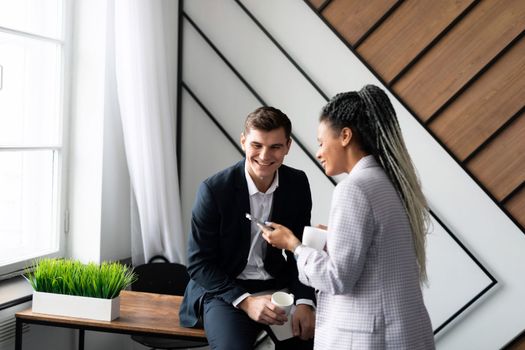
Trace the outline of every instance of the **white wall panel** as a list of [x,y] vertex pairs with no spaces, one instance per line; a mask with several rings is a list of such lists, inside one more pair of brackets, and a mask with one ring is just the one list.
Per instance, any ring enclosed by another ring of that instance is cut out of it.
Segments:
[[323,90],[330,97],[339,92],[360,89],[364,81],[374,84],[380,84],[378,80],[366,69],[358,58],[351,54],[349,50],[304,2],[300,0],[270,0],[264,1],[250,0],[241,2],[293,58]]
[[432,220],[431,232],[428,237],[427,246],[427,271],[429,280],[428,287],[424,289],[424,295],[425,303],[429,311],[432,323],[435,330],[449,320],[454,314],[460,310],[482,291],[491,285],[492,281],[466,252],[454,240],[436,220]]
[[209,176],[217,172],[238,161],[242,158],[238,152],[222,134],[191,96],[185,90],[182,95],[182,114],[183,118],[182,129],[182,141],[181,182],[182,213],[184,232],[187,237],[189,230],[189,226],[191,218],[191,211],[197,189],[200,183]]
[[185,19],[184,24],[184,62],[188,62],[184,65],[183,77],[184,81],[221,123],[230,136],[239,143],[246,115],[262,105],[257,99],[242,83],[199,34],[189,22]]

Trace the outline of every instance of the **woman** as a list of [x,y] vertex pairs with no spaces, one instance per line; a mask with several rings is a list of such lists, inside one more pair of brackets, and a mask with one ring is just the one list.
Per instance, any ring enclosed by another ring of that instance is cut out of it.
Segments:
[[300,280],[318,290],[315,342],[315,349],[435,349],[430,319],[424,305],[420,284],[426,280],[425,257],[425,237],[428,218],[427,205],[402,137],[394,110],[386,94],[376,86],[369,85],[356,92],[347,92],[336,95],[322,110],[318,132],[319,150],[316,155],[328,176],[349,173],[336,187],[333,194],[328,225],[328,234],[325,252],[302,245],[290,230],[276,223],[269,223],[273,230],[262,227],[264,237],[272,246],[293,251],[297,260]]

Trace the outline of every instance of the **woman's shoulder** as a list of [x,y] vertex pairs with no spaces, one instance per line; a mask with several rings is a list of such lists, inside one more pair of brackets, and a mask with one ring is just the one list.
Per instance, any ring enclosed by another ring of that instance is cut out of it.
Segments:
[[378,181],[383,181],[388,180],[386,174],[381,166],[374,167],[362,168],[355,171],[350,172],[340,183],[341,185],[351,187],[355,186],[360,187],[366,187],[371,185]]
[[366,178],[359,176],[351,176],[350,174],[337,184],[334,190],[333,196],[337,201],[337,199],[346,201],[349,199],[354,199],[358,197],[366,197],[367,187]]
[[380,167],[373,167],[362,169],[356,172],[352,172],[337,185],[336,190],[349,195],[361,195],[367,197],[387,189],[390,190],[392,185],[383,169]]

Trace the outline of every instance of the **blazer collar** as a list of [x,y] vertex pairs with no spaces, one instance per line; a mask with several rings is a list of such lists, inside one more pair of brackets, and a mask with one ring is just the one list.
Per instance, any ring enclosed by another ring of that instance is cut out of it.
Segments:
[[246,188],[246,193],[248,190],[244,173],[245,162],[245,158],[243,158],[243,159],[234,165],[234,171],[235,177],[234,175],[235,183],[235,187],[238,188],[242,189],[243,187]]
[[361,170],[367,168],[375,167],[379,167],[380,166],[373,155],[367,155],[359,160],[354,166],[350,172],[350,174]]
[[251,224],[249,220],[244,218],[245,214],[250,212],[250,206],[248,188],[244,174],[245,158],[234,165],[234,181],[235,191],[234,195],[236,199],[234,201],[240,206],[233,210],[237,210],[241,211],[235,215],[239,215],[240,225],[240,243],[242,250],[245,254],[247,259],[251,241]]

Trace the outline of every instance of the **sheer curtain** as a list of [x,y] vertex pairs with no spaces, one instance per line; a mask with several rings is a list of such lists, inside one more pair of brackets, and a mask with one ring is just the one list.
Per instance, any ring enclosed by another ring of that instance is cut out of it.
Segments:
[[176,54],[177,14],[178,1],[162,0],[115,0],[115,48],[117,89],[123,128],[125,149],[129,170],[132,189],[132,259],[134,264],[140,264],[157,254],[162,254],[173,262],[186,262],[185,236],[182,231],[176,152]]

